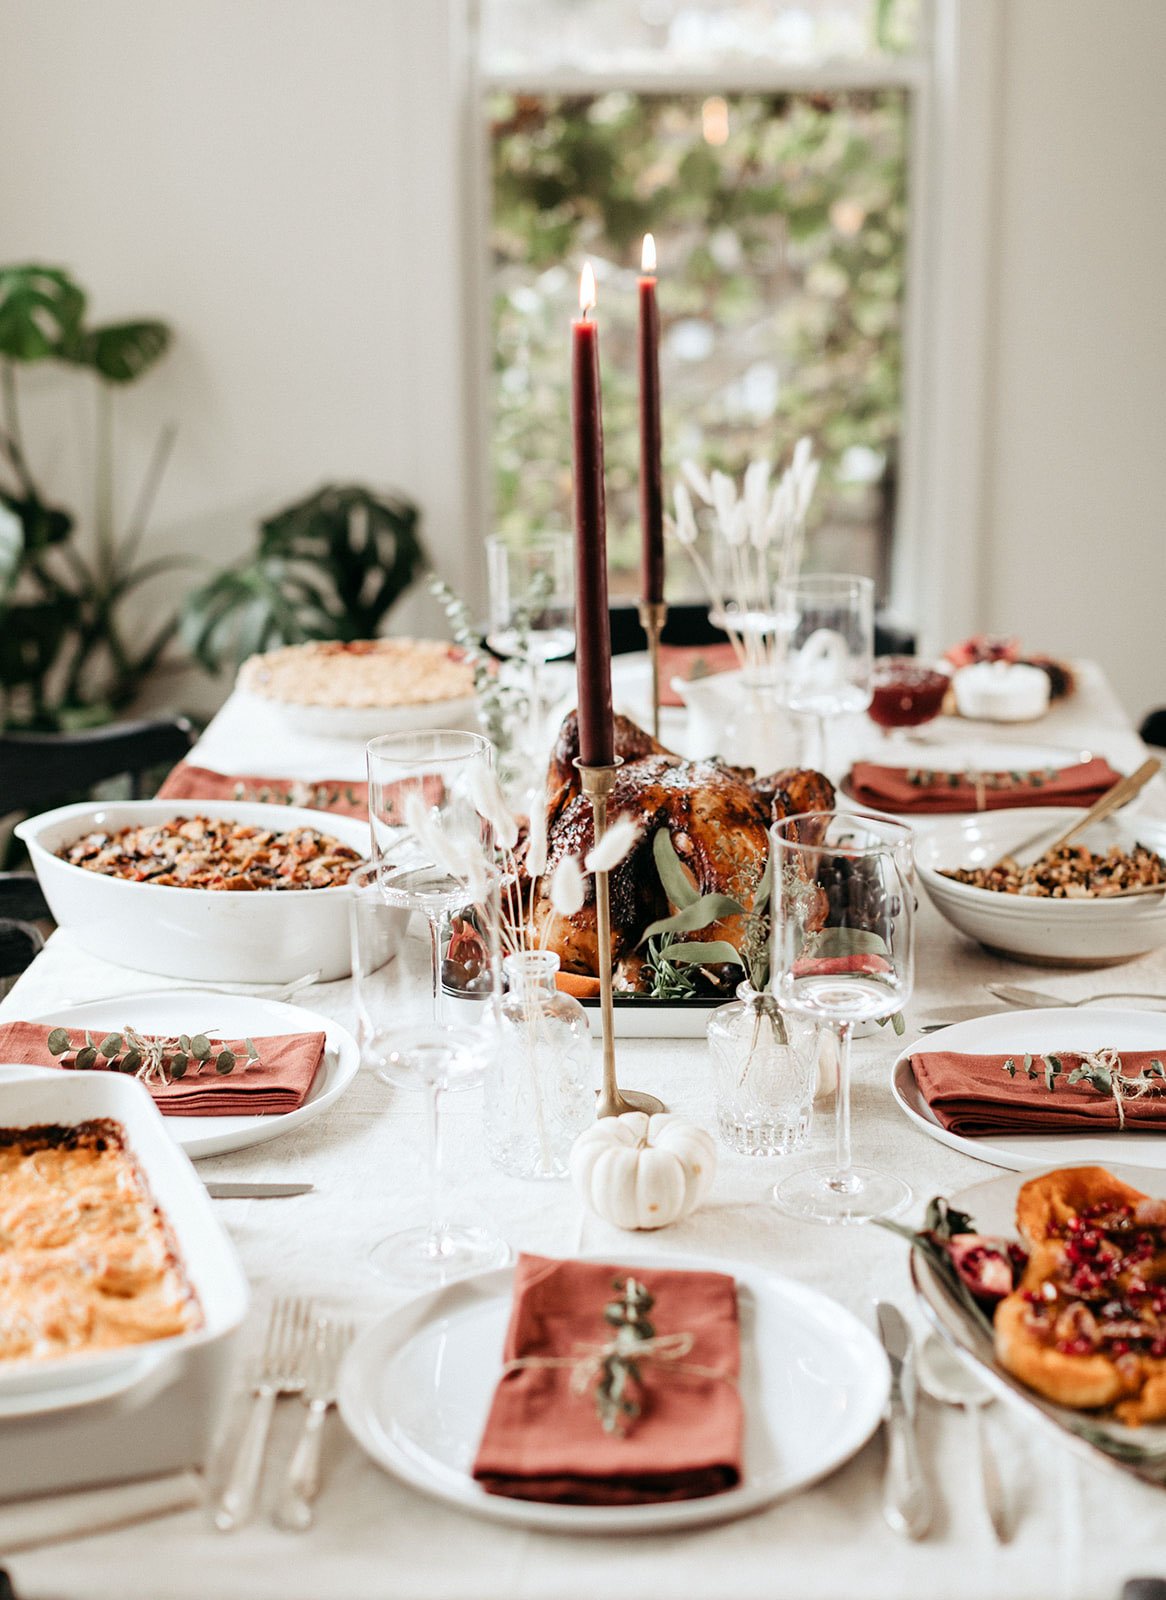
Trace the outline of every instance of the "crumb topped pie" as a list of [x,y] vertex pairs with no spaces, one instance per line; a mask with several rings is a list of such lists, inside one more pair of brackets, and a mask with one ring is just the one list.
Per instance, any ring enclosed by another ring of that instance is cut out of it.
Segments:
[[254,695],[287,704],[347,708],[390,708],[414,706],[470,697],[473,693],[473,670],[456,647],[443,641],[390,638],[358,641],[315,641],[281,647],[248,659],[239,671],[238,687]]
[[180,1335],[202,1325],[201,1311],[161,1216],[118,1124],[110,1119],[93,1119],[70,1126],[55,1125],[0,1130],[0,1363],[46,1360],[84,1354]]

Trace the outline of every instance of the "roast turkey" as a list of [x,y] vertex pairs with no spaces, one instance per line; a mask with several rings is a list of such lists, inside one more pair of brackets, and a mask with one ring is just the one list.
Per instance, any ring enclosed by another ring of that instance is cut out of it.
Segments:
[[[671,752],[628,718],[615,716],[615,751],[622,761],[608,805],[608,820],[626,816],[642,828],[638,844],[609,877],[613,956],[622,989],[645,988],[642,937],[649,924],[674,912],[663,888],[652,851],[657,831],[666,829],[682,867],[699,893],[723,892],[749,909],[768,858],[768,829],[775,820],[802,812],[832,810],[835,790],[824,775],[809,769],[789,769],[765,777],[712,760],[689,760]],[[587,902],[578,914],[566,919],[552,910],[547,885],[558,862],[566,855],[582,858],[594,845],[592,802],[583,795],[574,762],[578,754],[578,723],[573,711],[562,725],[550,763],[547,791],[548,864],[535,905],[536,934],[546,933],[546,948],[558,954],[563,971],[596,977],[599,966],[593,879],[587,878]],[[740,949],[744,918],[731,916],[693,937],[723,940]],[[702,970],[705,983],[715,987],[719,975]],[[739,968],[723,974],[724,985],[740,977]]]

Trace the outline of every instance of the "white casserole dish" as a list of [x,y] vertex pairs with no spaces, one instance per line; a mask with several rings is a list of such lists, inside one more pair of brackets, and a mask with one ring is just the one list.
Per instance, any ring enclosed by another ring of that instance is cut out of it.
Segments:
[[322,982],[346,976],[351,968],[347,887],[278,891],[216,891],[132,882],[85,870],[60,859],[55,852],[95,829],[115,830],[201,814],[273,829],[312,827],[369,856],[369,827],[365,821],[308,809],[261,803],[170,799],[113,803],[83,802],[55,809],[18,823],[15,832],[26,843],[40,884],[57,924],[71,929],[84,948],[94,955],[142,971],[199,982],[285,983],[318,969]]
[[[1072,809],[1043,807],[1000,811],[943,821],[916,832],[915,853],[920,878],[937,909],[956,929],[991,949],[1035,964],[1072,967],[1102,966],[1124,961],[1166,944],[1166,892],[1125,898],[1059,899],[1013,895],[963,884],[942,875],[942,869],[988,866],[1045,828],[1049,842],[1078,816]],[[1096,825],[1079,838],[1094,851],[1115,842],[1127,849],[1137,842],[1166,855],[1166,824],[1120,816]],[[1025,861],[1036,855],[1041,845],[1024,854]]]
[[205,1463],[230,1396],[235,1343],[250,1303],[247,1283],[233,1248],[213,1212],[213,1204],[188,1158],[171,1140],[147,1090],[135,1080],[107,1072],[69,1072],[0,1082],[0,1127],[11,1129],[110,1118],[119,1124],[169,1231],[202,1313],[202,1325],[181,1336],[52,1361],[0,1365],[0,1499],[155,1474]]

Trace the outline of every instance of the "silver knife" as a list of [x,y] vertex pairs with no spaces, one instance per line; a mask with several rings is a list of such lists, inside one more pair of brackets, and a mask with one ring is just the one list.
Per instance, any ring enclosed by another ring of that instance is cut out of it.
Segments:
[[288,1183],[205,1180],[205,1186],[210,1196],[217,1199],[269,1198],[293,1197],[311,1192],[314,1187],[310,1182]]
[[914,1540],[922,1539],[931,1527],[932,1511],[930,1492],[920,1466],[914,1427],[916,1394],[914,1348],[908,1324],[898,1309],[892,1303],[875,1301],[880,1336],[891,1366],[891,1391],[885,1420],[887,1447],[883,1508],[885,1520],[894,1531]]

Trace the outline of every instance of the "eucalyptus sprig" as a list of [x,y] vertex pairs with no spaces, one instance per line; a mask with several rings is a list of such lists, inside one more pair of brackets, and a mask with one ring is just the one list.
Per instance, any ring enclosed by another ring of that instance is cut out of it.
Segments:
[[[48,1033],[47,1048],[67,1068],[89,1070],[101,1064],[108,1070],[135,1076],[146,1084],[166,1084],[183,1079],[189,1073],[196,1077],[210,1065],[218,1076],[231,1075],[241,1058],[224,1043],[203,1033],[193,1035],[161,1036],[145,1035],[127,1025],[119,1032],[112,1032],[95,1042],[91,1032],[86,1029],[83,1046],[74,1050],[68,1029],[56,1027]],[[242,1065],[261,1059],[253,1039],[244,1040],[246,1054]]]
[[655,1300],[644,1285],[630,1275],[626,1280],[616,1279],[612,1285],[617,1297],[604,1307],[604,1319],[615,1330],[615,1337],[604,1350],[595,1391],[596,1410],[605,1432],[624,1433],[640,1412],[640,1404],[632,1385],[641,1383],[641,1370],[636,1358],[637,1346],[655,1338],[655,1326],[647,1319]]
[[1124,1101],[1162,1093],[1166,1086],[1166,1068],[1160,1058],[1152,1058],[1140,1074],[1128,1075],[1124,1072],[1121,1054],[1110,1046],[1081,1053],[1078,1065],[1065,1075],[1062,1057],[1056,1053],[1025,1054],[1018,1069],[1015,1056],[1006,1058],[1001,1067],[1013,1079],[1019,1069],[1030,1079],[1043,1078],[1048,1092],[1055,1093],[1057,1078],[1063,1075],[1068,1086],[1084,1083],[1099,1093],[1114,1100],[1117,1111],[1119,1129],[1125,1126]]

